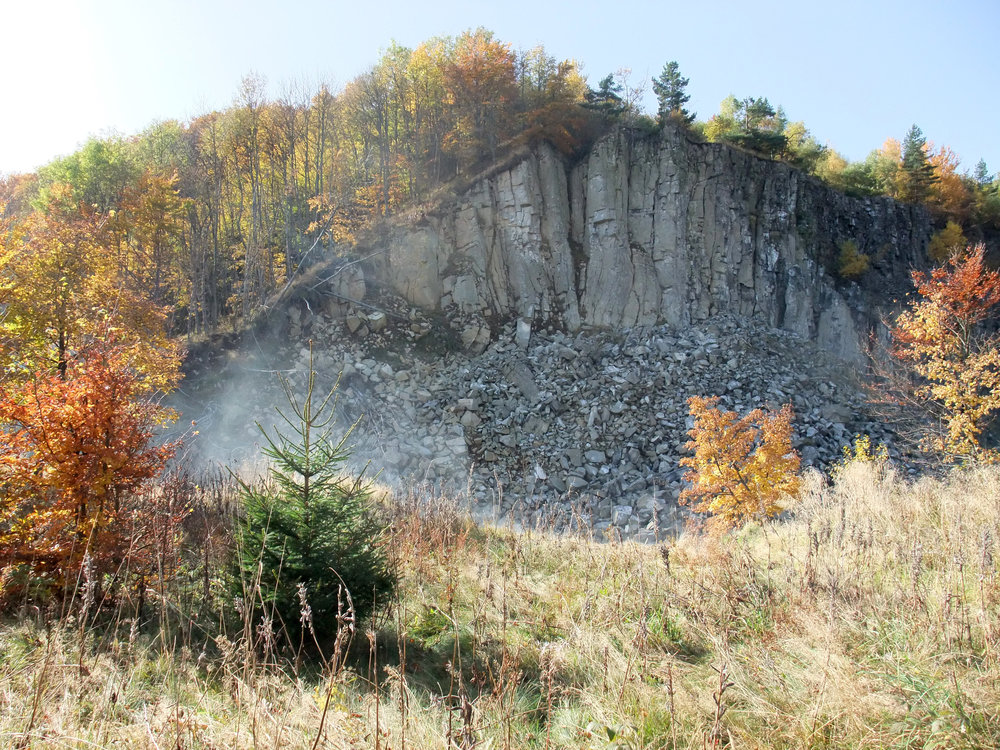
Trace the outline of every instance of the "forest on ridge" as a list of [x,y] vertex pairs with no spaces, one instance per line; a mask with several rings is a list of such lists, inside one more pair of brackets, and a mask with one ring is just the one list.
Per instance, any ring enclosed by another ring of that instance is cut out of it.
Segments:
[[[300,265],[309,249],[344,250],[357,234],[392,213],[453,194],[487,165],[524,147],[546,140],[571,161],[611,127],[620,126],[643,138],[666,126],[685,128],[692,139],[728,143],[768,158],[784,160],[850,195],[882,195],[926,205],[949,234],[939,241],[950,247],[981,240],[1000,225],[1000,183],[981,161],[971,174],[958,172],[959,158],[947,146],[932,146],[916,125],[900,140],[890,138],[861,162],[851,163],[763,97],[727,97],[716,114],[701,122],[686,109],[688,81],[673,61],[652,81],[635,80],[626,69],[589,82],[575,60],[556,60],[541,47],[519,52],[482,27],[455,37],[429,39],[412,50],[392,43],[368,70],[339,89],[285,85],[277,98],[268,98],[266,81],[254,74],[244,78],[232,106],[185,121],[161,121],[140,134],[91,139],[75,152],[30,174],[6,177],[0,185],[4,220],[10,224],[51,223],[61,216],[71,225],[85,219],[102,232],[100,242],[89,242],[90,262],[127,296],[164,311],[169,333],[193,335],[238,328],[254,316]],[[660,106],[655,114],[640,111],[641,95],[650,84]],[[22,263],[37,266],[45,260],[22,258]]]

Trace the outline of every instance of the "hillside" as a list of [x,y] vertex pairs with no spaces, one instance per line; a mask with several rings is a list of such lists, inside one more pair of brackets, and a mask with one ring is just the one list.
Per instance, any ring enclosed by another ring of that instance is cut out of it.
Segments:
[[248,76],[233,107],[127,138],[94,140],[72,156],[0,184],[0,742],[13,747],[284,748],[721,748],[996,747],[1000,742],[997,415],[1000,411],[1000,279],[982,246],[1000,224],[1000,179],[957,175],[945,149],[934,155],[914,125],[902,150],[889,143],[863,164],[849,165],[763,99],[729,97],[719,115],[699,124],[683,107],[685,78],[665,67],[657,119],[641,114],[612,74],[591,88],[574,62],[518,52],[482,29],[408,49],[395,45],[347,87],[266,101],[262,81]]
[[[763,199],[762,232],[782,228],[778,208],[792,196],[822,195],[823,201],[798,204],[799,231],[825,231],[825,201],[840,207],[842,195],[891,198],[907,206],[902,212],[924,209],[935,230],[945,229],[947,220],[969,242],[994,240],[1000,220],[999,183],[982,162],[972,174],[958,172],[959,158],[946,146],[933,147],[915,125],[901,143],[899,132],[862,162],[850,163],[763,97],[727,98],[719,113],[697,122],[685,109],[687,80],[676,67],[659,84],[656,113],[642,111],[633,82],[623,73],[587,81],[576,61],[555,59],[542,46],[519,51],[481,27],[455,37],[433,38],[413,48],[390,44],[367,71],[340,87],[289,85],[274,99],[261,76],[246,75],[230,107],[154,124],[144,132],[91,139],[78,150],[30,174],[0,179],[4,214],[22,215],[49,206],[63,185],[73,200],[109,217],[120,250],[114,267],[136,291],[169,309],[171,333],[198,337],[246,326],[299,269],[314,262],[316,252],[349,253],[359,238],[400,214],[419,217],[446,195],[458,196],[484,172],[544,144],[567,163],[594,158],[594,144],[616,129],[629,132],[629,144],[605,140],[603,158],[635,174],[634,194],[605,195],[606,209],[655,203],[690,212],[691,233],[678,212],[676,227],[659,231],[660,242],[670,243],[670,231],[693,235],[698,233],[698,189],[715,205],[729,188],[736,203]],[[776,178],[772,189],[751,178],[745,184],[705,182],[701,179],[755,160],[789,168],[765,171]],[[857,213],[858,225],[838,228],[875,259],[883,249],[869,230],[885,227],[877,209],[873,224]],[[627,318],[645,319],[657,304],[656,291],[667,286],[661,268],[657,282],[638,288]],[[652,138],[661,132],[692,147],[674,150],[678,173],[672,183]],[[721,224],[704,236],[714,253],[730,257],[738,249]],[[644,275],[658,261],[655,254],[628,259]],[[646,159],[652,170],[644,184],[631,159]],[[909,238],[920,256],[927,240],[923,227]],[[648,245],[649,227],[635,226],[637,244]],[[798,190],[806,182],[828,185],[829,191]],[[560,295],[567,283],[565,265],[557,275]],[[489,207],[489,200],[478,194],[469,205]],[[714,285],[706,278],[691,290],[700,293]],[[614,265],[607,270],[620,277],[629,267]],[[535,304],[557,305],[557,300],[534,300]],[[655,197],[658,180],[665,194]]]

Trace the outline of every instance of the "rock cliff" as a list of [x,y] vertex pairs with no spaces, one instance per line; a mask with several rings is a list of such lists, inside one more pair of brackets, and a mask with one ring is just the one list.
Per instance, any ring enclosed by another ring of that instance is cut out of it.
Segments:
[[[511,319],[573,332],[583,327],[620,329],[653,324],[689,325],[723,314],[794,332],[841,358],[856,359],[861,335],[875,318],[874,300],[891,296],[887,290],[904,287],[908,270],[919,263],[932,228],[926,210],[885,199],[856,199],[845,196],[785,164],[768,161],[724,145],[693,142],[680,130],[669,126],[660,133],[642,137],[621,129],[600,140],[580,163],[570,166],[548,146],[539,146],[513,165],[478,181],[467,193],[429,213],[419,222],[389,224],[367,250],[375,254],[377,276],[414,305],[475,325],[477,320],[495,330]],[[849,239],[874,260],[864,287],[836,280],[831,274],[840,243]]]

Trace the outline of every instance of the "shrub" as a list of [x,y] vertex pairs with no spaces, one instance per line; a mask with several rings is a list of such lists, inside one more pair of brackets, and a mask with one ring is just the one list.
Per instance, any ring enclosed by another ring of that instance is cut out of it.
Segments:
[[300,402],[287,379],[279,376],[292,416],[277,411],[293,432],[291,438],[275,428],[273,436],[257,424],[267,442],[262,452],[272,461],[266,479],[253,485],[240,480],[244,512],[237,531],[239,579],[234,582],[236,596],[247,598],[244,586],[254,587],[252,604],[264,604],[265,615],[281,622],[290,636],[302,642],[307,628],[316,639],[324,640],[337,632],[338,602],[350,598],[358,620],[371,613],[375,605],[388,601],[396,582],[385,548],[385,530],[373,506],[371,484],[361,476],[351,477],[341,471],[350,454],[345,444],[351,429],[339,440],[333,440],[336,385],[322,400],[314,401],[315,373],[310,362],[306,393]]
[[863,434],[856,434],[852,445],[845,445],[842,449],[842,462],[846,464],[851,462],[862,463],[886,463],[889,459],[888,447],[883,443],[872,445],[870,436]]
[[840,244],[837,262],[837,272],[840,277],[849,280],[857,279],[869,270],[870,264],[870,257],[866,254],[860,252],[855,242],[847,240]]
[[831,474],[834,478],[838,477],[851,466],[861,464],[872,464],[883,470],[889,465],[889,450],[887,444],[879,442],[873,445],[870,436],[866,434],[856,434],[852,443],[842,447],[842,458],[832,467]]

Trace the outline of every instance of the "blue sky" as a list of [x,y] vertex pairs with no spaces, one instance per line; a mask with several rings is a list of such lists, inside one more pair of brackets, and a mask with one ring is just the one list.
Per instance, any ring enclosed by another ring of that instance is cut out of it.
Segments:
[[338,0],[47,0],[6,7],[0,36],[8,63],[0,130],[0,174],[30,170],[78,147],[89,135],[132,134],[161,119],[184,119],[231,104],[244,74],[264,75],[274,96],[290,82],[343,84],[372,64],[392,40],[411,47],[434,35],[453,35],[483,25],[518,50],[543,44],[552,56],[578,59],[591,83],[620,68],[631,68],[633,80],[647,82],[671,59],[689,79],[690,106],[702,120],[716,112],[724,96],[766,96],[793,120],[803,120],[817,139],[856,161],[891,137],[900,138],[916,122],[930,141],[951,146],[968,170],[982,157],[994,173],[999,170],[1000,56],[995,46],[1000,27],[1000,0],[848,0],[826,3],[698,1],[675,2],[502,0],[345,2]]

